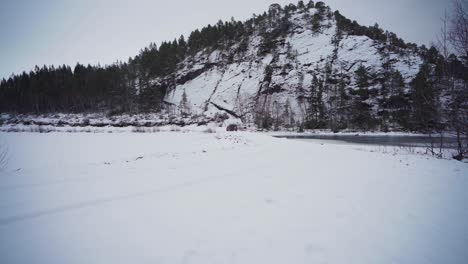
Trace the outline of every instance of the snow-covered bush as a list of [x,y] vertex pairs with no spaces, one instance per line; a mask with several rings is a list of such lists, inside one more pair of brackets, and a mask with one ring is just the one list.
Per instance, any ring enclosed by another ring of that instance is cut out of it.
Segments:
[[216,129],[212,128],[207,128],[202,132],[207,133],[216,133]]
[[170,131],[173,132],[180,132],[181,130],[181,128],[177,126],[171,126]]
[[147,132],[144,127],[133,127],[132,130],[132,132],[137,133],[143,133]]
[[227,126],[226,131],[238,131],[238,126],[235,124],[231,124]]

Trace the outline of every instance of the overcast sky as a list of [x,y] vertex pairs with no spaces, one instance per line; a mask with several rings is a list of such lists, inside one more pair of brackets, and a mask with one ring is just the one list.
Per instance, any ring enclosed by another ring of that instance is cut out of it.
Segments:
[[[206,0],[186,1],[164,0],[32,0],[0,0],[0,78],[7,77],[12,73],[18,73],[24,70],[29,71],[36,65],[52,65],[66,64],[74,66],[78,62],[85,64],[109,64],[117,60],[125,60],[137,54],[140,49],[152,42],[159,43],[164,40],[171,40],[182,34],[186,35],[196,28],[215,23],[220,19],[226,20],[234,17],[238,20],[244,20],[251,17],[253,13],[263,13],[274,0]],[[371,25],[377,22],[383,28],[394,32],[407,41],[429,45],[434,39],[440,27],[440,19],[444,14],[445,7],[450,9],[450,0],[328,0],[323,1],[334,10],[338,9],[343,15],[364,25]],[[281,5],[298,1],[284,0],[276,0]]]

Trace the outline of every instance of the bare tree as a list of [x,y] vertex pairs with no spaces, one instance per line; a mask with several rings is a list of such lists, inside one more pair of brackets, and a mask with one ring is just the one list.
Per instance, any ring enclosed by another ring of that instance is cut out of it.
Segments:
[[[462,160],[468,153],[468,84],[464,82],[457,85],[452,89],[451,94],[452,99],[450,105],[449,121],[456,134],[457,140],[457,153],[454,157],[455,159]],[[460,57],[464,60],[465,64],[468,64],[468,0],[454,0],[453,4],[454,4],[453,16],[451,20],[448,35],[448,40]],[[463,138],[465,138],[465,142],[463,142]]]
[[281,126],[281,121],[280,106],[278,102],[279,101],[274,100],[272,107],[272,112],[274,124],[274,129],[275,131],[279,130],[280,124]]
[[438,35],[437,36],[437,42],[436,46],[441,54],[443,55],[444,59],[448,59],[450,51],[449,43],[450,33],[448,29],[448,24],[450,21],[447,14],[447,10],[445,10],[444,16],[445,17],[441,18],[442,26],[440,31]]
[[[448,60],[452,49],[451,48],[449,25],[451,22],[447,14],[447,10],[445,10],[444,15],[441,19],[442,25],[440,30],[437,36],[437,42],[432,46],[435,46],[444,59],[438,62],[442,68],[442,74],[441,78],[439,78],[434,87],[437,91],[438,94],[440,94],[444,91],[449,91],[450,89],[452,99],[454,95],[453,89],[448,88],[454,86],[454,80],[448,66]],[[441,157],[443,155],[444,139],[444,133],[446,128],[443,123],[444,117],[450,118],[450,116],[444,108],[439,105],[436,109],[440,109],[440,124],[436,127],[437,135],[432,136],[432,128],[429,137],[431,141],[427,149],[432,155],[436,155]],[[435,150],[437,142],[438,140],[439,148],[439,153],[436,153]],[[442,102],[438,101],[439,104]]]
[[452,3],[454,3],[454,7],[452,20],[450,21],[449,38],[452,45],[460,56],[464,57],[466,63],[468,59],[468,0],[456,0]]
[[7,148],[5,146],[1,145],[0,146],[0,170],[1,170],[6,166],[7,162],[7,157],[8,159],[7,152]]

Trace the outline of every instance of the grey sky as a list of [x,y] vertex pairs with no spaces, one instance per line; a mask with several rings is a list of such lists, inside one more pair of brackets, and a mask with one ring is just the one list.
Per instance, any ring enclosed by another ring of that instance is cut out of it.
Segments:
[[[7,77],[12,73],[18,73],[24,70],[29,71],[36,65],[52,65],[66,64],[74,66],[78,62],[104,65],[136,55],[140,49],[152,42],[159,43],[164,40],[171,40],[182,34],[186,35],[194,29],[234,17],[238,20],[244,20],[266,10],[273,1],[282,5],[292,2],[297,3],[296,0],[208,0],[186,1],[152,0],[41,0],[0,0],[0,78]],[[445,8],[450,9],[450,0],[324,0],[334,10],[338,9],[344,15],[364,25],[370,25],[376,22],[383,28],[394,32],[407,41],[428,45],[434,40],[440,26],[440,19],[443,15]]]

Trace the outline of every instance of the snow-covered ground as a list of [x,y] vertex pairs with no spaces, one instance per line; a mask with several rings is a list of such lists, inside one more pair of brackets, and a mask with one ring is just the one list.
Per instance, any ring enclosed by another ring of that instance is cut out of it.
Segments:
[[0,173],[0,263],[240,263],[409,263],[468,263],[468,164],[450,160],[442,160],[420,155],[372,151],[371,147],[307,142],[274,138],[265,134],[247,133],[160,132],[148,134],[126,133],[0,133],[0,141],[8,145],[9,163]]

